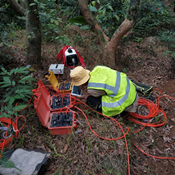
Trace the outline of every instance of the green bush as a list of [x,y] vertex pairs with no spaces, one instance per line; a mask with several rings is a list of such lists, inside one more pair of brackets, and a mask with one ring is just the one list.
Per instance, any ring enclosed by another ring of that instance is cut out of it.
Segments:
[[32,91],[32,81],[34,81],[36,80],[32,78],[32,75],[28,75],[29,71],[27,71],[28,67],[23,67],[12,69],[11,71],[7,71],[6,69],[2,67],[1,69],[2,71],[0,74],[0,76],[2,80],[2,82],[0,82],[0,87],[3,91],[4,92],[3,96],[3,100],[4,104],[6,102],[10,105],[15,104],[13,103],[17,101],[16,100],[23,102],[28,100],[31,96],[33,94]]
[[0,3],[1,20],[0,21],[0,44],[3,45],[8,45],[9,43],[11,44],[15,39],[14,35],[15,31],[22,29],[20,28],[25,28],[25,21],[20,18],[18,18],[18,14],[12,9],[11,9],[9,4],[4,0],[1,0]]
[[137,20],[136,24],[133,29],[134,33],[135,36],[139,36],[140,37],[157,35],[162,28],[166,28],[165,29],[169,28],[172,22],[173,17],[170,14],[169,7],[167,7],[165,3],[163,1],[157,0],[153,0],[155,1],[141,1],[141,3],[137,16]]
[[116,30],[126,17],[129,5],[129,1],[125,0],[118,0],[114,1],[112,0],[108,0],[100,1],[100,0],[96,2],[94,1],[92,1],[89,5],[91,12],[95,15],[98,22],[109,37],[111,37]]
[[171,65],[173,73],[175,73],[175,41],[174,43],[175,39],[175,31],[173,30],[168,30],[166,31],[160,31],[158,34],[158,36],[160,40],[161,41],[166,44],[166,45],[168,49],[164,54],[164,55],[168,55],[171,59]]

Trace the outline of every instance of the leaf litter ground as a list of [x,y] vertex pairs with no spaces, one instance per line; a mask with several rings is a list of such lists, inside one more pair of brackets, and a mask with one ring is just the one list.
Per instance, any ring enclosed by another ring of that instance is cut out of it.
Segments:
[[[22,113],[26,118],[27,122],[24,128],[22,129],[20,137],[15,139],[8,147],[7,149],[16,149],[20,147],[27,149],[41,149],[52,154],[51,163],[47,170],[46,175],[60,174],[65,175],[102,175],[109,174],[113,175],[117,174],[122,175],[128,174],[127,169],[127,154],[124,139],[122,139],[115,141],[108,141],[99,138],[91,132],[83,115],[78,117],[82,124],[71,134],[52,136],[47,128],[43,127],[31,103],[29,108],[25,109]],[[161,175],[159,174],[170,175],[175,174],[175,160],[163,160],[149,157],[140,152],[133,144],[132,141],[143,151],[152,155],[170,157],[175,157],[175,120],[174,116],[175,112],[175,102],[167,98],[162,98],[160,104],[167,116],[168,120],[165,126],[157,128],[152,128],[146,127],[141,132],[133,134],[131,132],[127,135],[128,149],[129,147],[131,175],[139,175],[143,174],[148,175]],[[121,62],[116,65],[116,70],[121,71],[125,71],[129,78],[145,84],[151,85],[162,90],[162,94],[166,94],[175,97],[175,90],[174,88],[175,82],[172,78],[172,74],[170,60],[167,56],[162,56],[163,52],[167,49],[159,44],[148,48],[149,43],[144,44],[129,41],[127,44],[120,45],[118,58]],[[110,119],[103,118],[82,106],[82,108],[87,115],[91,126],[94,131],[102,137],[111,138],[121,137],[122,133],[119,127],[114,124]],[[43,46],[43,60],[42,62],[43,70],[39,70],[32,72],[33,76],[38,80],[41,79],[45,85],[49,84],[45,76],[48,72],[49,65],[57,63],[55,59],[57,53],[54,44],[48,44]],[[75,42],[74,46],[83,57],[85,59],[86,67],[91,70],[95,65],[100,64],[99,59],[100,51],[99,46],[92,45],[91,42],[87,42],[86,48],[83,44],[80,46]],[[135,131],[141,127],[122,118],[117,118],[126,133],[128,127]],[[17,49],[16,57],[17,55],[21,65],[26,65],[25,49],[14,46],[10,49],[14,50]],[[70,80],[69,74],[70,70],[69,68],[65,67],[65,72],[63,76],[57,77],[59,81]],[[64,46],[57,45],[57,48],[62,47]],[[156,92],[153,96],[158,97]],[[15,65],[19,67],[19,62]],[[33,86],[36,88],[37,84]]]

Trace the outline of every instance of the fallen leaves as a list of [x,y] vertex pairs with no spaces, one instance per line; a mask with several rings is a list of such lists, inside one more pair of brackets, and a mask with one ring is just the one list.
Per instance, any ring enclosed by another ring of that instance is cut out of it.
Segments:
[[65,144],[64,149],[64,154],[66,152],[68,148],[68,144]]
[[170,131],[170,135],[171,139],[175,139],[175,127],[172,127]]

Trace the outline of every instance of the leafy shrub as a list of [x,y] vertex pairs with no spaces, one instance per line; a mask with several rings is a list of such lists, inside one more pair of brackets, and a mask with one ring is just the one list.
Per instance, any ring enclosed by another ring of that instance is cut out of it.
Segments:
[[11,71],[7,71],[6,69],[2,67],[1,70],[3,71],[0,73],[1,79],[2,77],[2,82],[0,82],[0,88],[2,88],[4,93],[3,96],[4,103],[7,102],[11,105],[17,100],[21,100],[22,102],[27,101],[28,101],[28,98],[30,98],[32,94],[32,81],[35,81],[35,79],[33,79],[31,75],[28,75],[29,71],[27,71],[28,67],[23,67],[12,69]]
[[57,6],[59,7],[56,7],[60,10],[60,14],[62,17],[71,18],[75,17],[80,15],[80,11],[79,7],[78,2],[77,0],[57,0]]
[[[98,22],[101,26],[104,31],[109,31],[105,33],[110,37],[111,37],[120,24],[121,24],[125,17],[126,16],[129,5],[128,1],[124,0],[115,0],[117,1],[109,0],[106,0],[102,1],[96,1],[98,2],[92,1],[89,5],[91,12],[93,12],[96,16],[96,18]],[[96,8],[96,6],[99,6],[99,8]]]
[[163,54],[167,54],[171,59],[171,64],[173,73],[175,73],[175,42],[174,44],[175,38],[175,31],[171,30],[167,30],[169,31],[160,31],[158,34],[158,36],[161,42],[162,41],[167,44],[168,50]]
[[[80,12],[78,4],[76,0],[66,1],[68,0],[63,1],[61,0],[57,0],[57,5],[56,2],[54,0],[50,0],[50,1],[43,0],[43,3],[38,3],[39,7],[39,12],[41,20],[43,36],[46,41],[52,41],[59,40],[61,44],[62,43],[67,43],[67,39],[63,32],[64,32],[64,28],[66,24],[67,19],[73,17],[74,17],[80,14]],[[62,17],[64,20],[66,17],[66,20],[62,21]],[[62,38],[57,38],[60,36]]]
[[2,45],[10,43],[10,45],[12,41],[16,39],[15,38],[14,35],[15,31],[20,30],[20,29],[25,27],[25,22],[18,18],[18,14],[12,9],[11,9],[9,4],[7,4],[5,0],[1,0],[0,3],[1,20],[0,21],[0,44]]
[[[136,24],[132,30],[134,31],[134,35],[138,37],[140,37],[152,35],[157,35],[158,31],[163,27],[165,28],[169,27],[172,22],[172,18],[173,18],[170,14],[169,8],[163,1],[159,0],[151,0],[153,1],[145,0],[141,0],[141,1],[137,16],[137,20]],[[112,0],[108,0],[102,1],[98,0],[96,1],[92,1],[89,5],[90,9],[96,16],[96,18],[104,31],[108,31],[107,33],[110,38],[112,35],[119,26],[123,21],[127,15],[130,2],[129,0],[118,0],[114,1]]]
[[6,106],[2,107],[1,106],[0,113],[0,119],[1,117],[10,118],[14,116],[18,116],[18,112],[19,112],[25,108],[26,106],[27,108],[27,104],[19,104],[15,106],[13,105],[7,104]]
[[137,22],[133,29],[135,36],[139,36],[141,37],[146,36],[150,36],[157,35],[159,31],[163,28],[168,28],[172,22],[172,17],[170,14],[169,7],[167,7],[165,3],[163,1],[157,0],[153,0],[155,1],[141,1],[141,3],[137,16]]

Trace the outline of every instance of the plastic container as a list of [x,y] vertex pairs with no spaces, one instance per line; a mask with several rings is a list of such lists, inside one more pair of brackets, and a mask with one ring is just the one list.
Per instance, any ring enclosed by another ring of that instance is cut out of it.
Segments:
[[[37,89],[33,90],[35,96],[36,96],[34,100],[34,107],[37,114],[43,126],[48,128],[52,135],[59,135],[71,133],[73,128],[77,127],[75,119],[75,114],[70,110],[69,110],[72,106],[71,101],[71,97],[70,93],[64,94],[60,94],[51,96],[44,85],[41,80],[39,80]],[[67,125],[65,123],[59,126],[55,126],[51,125],[52,120],[54,115],[60,115],[60,113],[67,115],[67,113],[70,113],[72,116],[72,118],[68,120],[71,122]],[[59,103],[61,104],[59,107],[53,108],[53,101],[56,99],[60,99],[62,98],[62,102]],[[65,97],[67,101],[65,104],[64,99]]]

